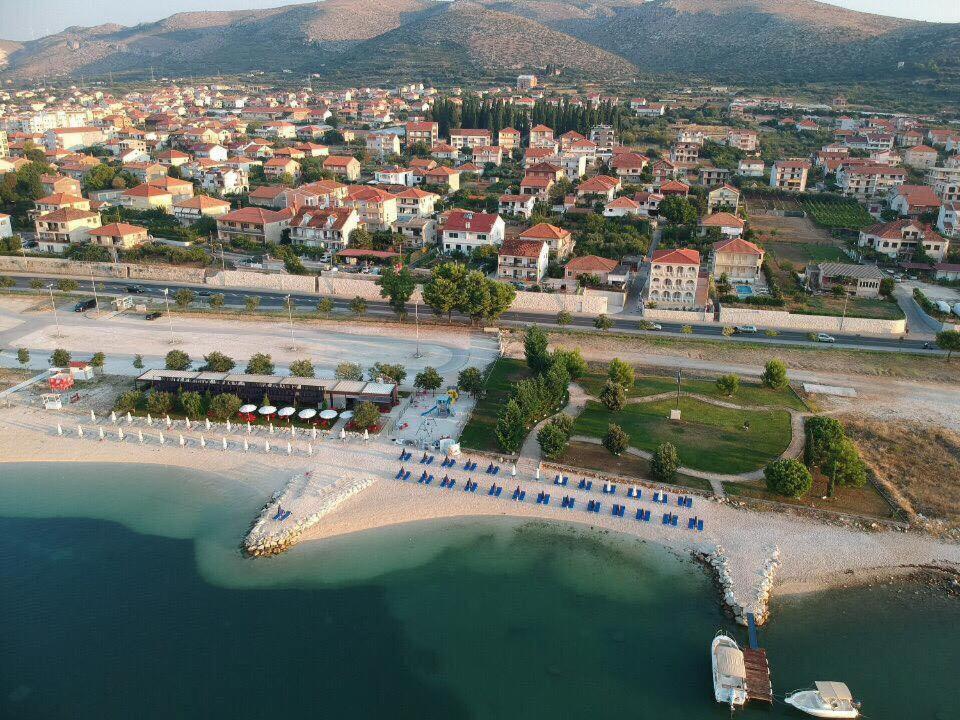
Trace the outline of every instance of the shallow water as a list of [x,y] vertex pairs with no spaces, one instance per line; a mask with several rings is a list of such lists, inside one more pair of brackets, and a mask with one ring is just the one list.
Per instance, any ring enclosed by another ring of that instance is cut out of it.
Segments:
[[[493,518],[400,526],[302,546],[278,558],[251,560],[240,557],[237,542],[273,487],[158,466],[25,464],[0,466],[0,599],[0,718],[263,718],[285,712],[351,718],[588,718],[620,716],[650,718],[725,718],[729,712],[712,702],[707,647],[717,628],[727,625],[707,576],[690,561],[638,540],[566,526]],[[760,633],[771,659],[778,694],[821,678],[846,680],[863,701],[868,718],[953,718],[960,701],[955,676],[960,640],[960,604],[909,588],[823,593],[775,603],[773,623]],[[798,717],[793,710],[750,708],[742,717]]]

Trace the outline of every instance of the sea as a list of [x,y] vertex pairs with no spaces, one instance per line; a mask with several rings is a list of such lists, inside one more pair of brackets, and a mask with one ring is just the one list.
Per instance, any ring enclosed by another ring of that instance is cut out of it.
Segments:
[[[588,528],[504,518],[468,519],[403,525],[298,546],[275,559],[244,559],[238,543],[271,489],[267,481],[246,481],[156,465],[31,463],[0,465],[0,718],[6,720],[354,718],[541,719],[576,718],[724,719],[731,711],[713,702],[708,645],[720,628],[746,643],[745,632],[722,615],[716,590],[701,566],[656,544]],[[770,659],[776,696],[824,679],[845,681],[863,704],[864,718],[960,719],[960,602],[921,586],[898,584],[773,599],[773,620],[759,632]],[[741,718],[796,718],[804,716],[778,701],[772,707],[755,705],[736,713]]]

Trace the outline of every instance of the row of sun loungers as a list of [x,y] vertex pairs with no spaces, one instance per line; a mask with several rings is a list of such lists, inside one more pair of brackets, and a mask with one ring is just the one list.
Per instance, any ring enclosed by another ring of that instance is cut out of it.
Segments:
[[403,449],[398,459],[402,462],[409,461],[412,457],[412,453]]
[[435,456],[431,455],[428,456],[425,452],[419,463],[421,464],[429,465],[434,462]]
[[569,479],[566,475],[561,477],[558,473],[554,479],[553,484],[557,486],[565,486],[569,483]]
[[486,470],[486,474],[497,475],[500,470],[500,466],[494,465],[491,462]]
[[610,494],[612,495],[616,493],[617,486],[609,483],[605,483],[601,491],[605,494]]
[[468,472],[475,471],[477,468],[477,462],[468,460],[464,464],[464,470]]
[[448,457],[443,460],[440,467],[447,467],[451,468],[456,466],[456,459]]
[[[670,511],[662,514],[662,525],[677,527],[680,516]],[[704,520],[695,516],[688,519],[687,529],[702,533],[704,527]],[[651,510],[637,507],[635,517],[636,521],[649,522],[651,517]],[[513,501],[525,502],[526,492],[518,485],[510,496]],[[616,517],[625,517],[626,508],[625,504],[613,503],[611,514]],[[458,482],[445,474],[438,486],[452,490]],[[560,506],[565,509],[575,509],[576,499],[564,494]],[[550,494],[544,491],[539,491],[536,498],[536,504],[550,505]],[[693,503],[693,498],[689,496],[677,496],[677,506],[691,508]],[[599,513],[603,503],[598,500],[588,500],[587,512]],[[411,472],[401,465],[394,478],[401,481],[409,480]],[[653,492],[653,502],[660,504],[668,504],[668,493]],[[423,470],[417,483],[428,485],[433,482],[435,476]],[[493,497],[500,497],[503,487],[492,482],[487,494]],[[465,492],[476,492],[478,488],[477,482],[467,478],[463,488]],[[638,499],[642,497],[641,488],[629,487],[627,495]],[[292,512],[279,510],[272,519],[282,521],[289,517]],[[593,483],[582,478],[578,485],[578,489],[590,491]],[[603,488],[604,494],[614,494],[616,487],[608,484]],[[554,485],[564,485],[569,479],[558,476],[554,480]],[[476,463],[468,461],[464,464],[464,469],[476,467]],[[490,468],[495,468],[494,474],[500,468],[491,464]]]

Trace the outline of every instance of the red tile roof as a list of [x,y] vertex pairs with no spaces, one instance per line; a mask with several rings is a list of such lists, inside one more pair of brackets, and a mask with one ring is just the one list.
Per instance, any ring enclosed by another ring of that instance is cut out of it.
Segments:
[[658,250],[653,253],[652,262],[659,262],[673,264],[700,265],[700,254],[695,250],[687,248],[680,248],[678,249],[672,249]]

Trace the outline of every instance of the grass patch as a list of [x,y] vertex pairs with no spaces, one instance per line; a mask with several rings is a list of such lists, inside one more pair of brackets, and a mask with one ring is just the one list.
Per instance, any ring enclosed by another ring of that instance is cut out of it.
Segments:
[[460,438],[462,447],[485,451],[496,451],[500,449],[495,436],[495,426],[500,408],[509,400],[515,383],[532,376],[523,359],[499,358],[491,368],[484,393],[478,400]]
[[776,259],[788,261],[797,265],[804,266],[809,262],[841,262],[850,260],[838,245],[824,243],[785,242],[768,241],[763,243],[763,248]]
[[[612,474],[651,482],[648,461],[642,458],[627,454],[617,457],[601,446],[590,443],[573,441],[569,446],[561,461],[565,465],[594,471],[603,474]],[[711,484],[706,480],[678,473],[672,484],[708,491],[712,490]]]
[[875,223],[875,219],[854,199],[838,199],[829,201],[819,200],[804,200],[801,205],[814,222],[821,227],[829,229],[859,229]]
[[[631,446],[651,452],[663,441],[675,444],[683,466],[702,471],[735,474],[759,469],[782,453],[788,447],[791,437],[790,414],[781,410],[736,410],[718,407],[690,398],[681,398],[680,403],[683,419],[677,423],[668,419],[674,400],[628,405],[620,413],[612,414],[598,402],[589,402],[575,424],[574,434],[602,438],[610,422],[617,422],[629,436]],[[744,422],[749,422],[750,430],[744,430]]]
[[[808,410],[802,400],[789,388],[775,390],[756,383],[741,381],[741,386],[733,396],[727,396],[718,390],[713,380],[703,379],[683,378],[681,388],[682,393],[693,393],[744,406],[762,406],[783,407],[803,411]],[[628,390],[628,397],[647,397],[668,392],[676,393],[676,377],[652,376],[639,376]],[[596,398],[606,381],[606,372],[594,371],[577,382]]]

